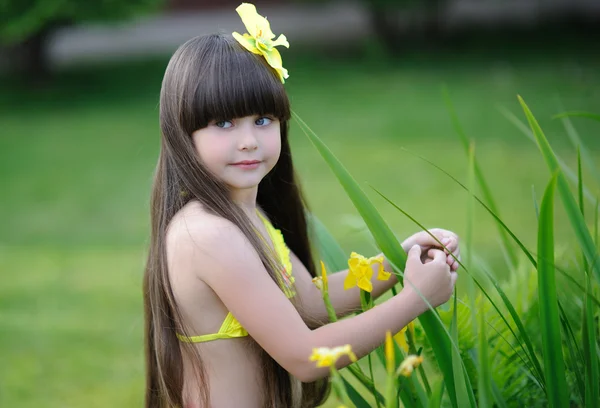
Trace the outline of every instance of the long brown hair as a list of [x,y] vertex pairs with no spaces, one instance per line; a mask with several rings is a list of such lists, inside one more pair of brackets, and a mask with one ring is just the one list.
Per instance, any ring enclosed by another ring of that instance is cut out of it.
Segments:
[[[306,208],[294,171],[288,138],[290,111],[289,101],[284,88],[273,69],[267,65],[264,59],[245,50],[230,36],[210,35],[192,39],[181,46],[172,57],[165,72],[160,98],[161,147],[151,197],[151,239],[144,280],[145,344],[146,366],[146,408],[183,407],[183,356],[181,346],[191,349],[185,356],[195,356],[193,363],[203,401],[208,406],[209,392],[200,354],[195,347],[179,341],[176,336],[177,330],[186,330],[174,298],[168,276],[165,241],[168,225],[176,213],[190,200],[197,200],[207,211],[224,218],[237,225],[254,247],[270,276],[277,282],[277,271],[269,252],[253,229],[251,222],[241,209],[230,199],[227,187],[204,167],[198,157],[191,136],[192,132],[207,126],[210,121],[243,117],[251,115],[273,115],[281,121],[281,153],[278,163],[259,185],[257,203],[267,215],[275,227],[281,230],[287,245],[299,258],[314,277],[315,267],[308,238]],[[265,407],[313,407],[321,403],[327,392],[326,381],[320,381],[301,385],[301,396],[297,394],[300,384],[262,349],[261,356],[265,377]]]

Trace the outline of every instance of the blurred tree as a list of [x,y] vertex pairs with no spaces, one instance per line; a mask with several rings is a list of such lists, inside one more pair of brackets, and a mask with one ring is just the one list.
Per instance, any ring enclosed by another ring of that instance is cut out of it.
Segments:
[[[415,34],[421,37],[437,38],[441,32],[444,8],[449,4],[450,0],[360,0],[368,14],[372,31],[383,46],[389,51],[393,53],[400,51],[406,39],[406,34]],[[314,3],[322,3],[331,0],[295,0],[299,2]]]
[[53,32],[60,27],[87,21],[110,21],[128,18],[146,12],[157,9],[165,0],[0,0],[0,44],[8,46],[11,57],[9,62],[12,69],[18,69],[33,80],[42,80],[48,76],[49,70],[47,48],[49,41]]
[[449,3],[449,0],[362,0],[368,10],[373,31],[383,45],[391,52],[398,52],[401,48],[401,43],[402,34],[408,32],[415,32],[422,36],[436,38],[440,35],[442,23],[443,8]]

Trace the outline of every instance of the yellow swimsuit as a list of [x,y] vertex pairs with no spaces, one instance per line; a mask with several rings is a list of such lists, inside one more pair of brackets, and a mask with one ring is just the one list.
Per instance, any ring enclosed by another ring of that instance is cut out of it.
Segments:
[[[292,267],[289,248],[286,245],[282,234],[280,230],[274,228],[272,224],[258,212],[258,214],[266,228],[270,238],[273,244],[281,265],[281,273],[278,277],[279,283],[288,298],[294,297],[295,293],[292,287],[295,280],[292,274]],[[218,332],[211,334],[187,337],[178,333],[177,336],[180,341],[191,343],[206,342],[221,339],[236,338],[248,336],[248,333],[231,313],[228,313]]]

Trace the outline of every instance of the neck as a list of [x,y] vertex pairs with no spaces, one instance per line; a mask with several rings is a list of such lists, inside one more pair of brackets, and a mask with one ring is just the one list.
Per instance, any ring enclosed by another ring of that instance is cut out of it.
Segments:
[[256,203],[258,187],[253,187],[253,188],[233,190],[231,192],[231,197],[234,202],[243,210],[250,219],[254,218],[256,215],[257,204]]

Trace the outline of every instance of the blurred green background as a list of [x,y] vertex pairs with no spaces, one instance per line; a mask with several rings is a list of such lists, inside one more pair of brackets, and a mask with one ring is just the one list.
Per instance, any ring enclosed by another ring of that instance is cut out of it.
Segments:
[[[158,101],[160,82],[170,54],[160,52],[126,58],[102,58],[70,63],[51,64],[36,77],[22,65],[16,72],[7,63],[0,80],[0,311],[0,407],[125,407],[142,405],[143,383],[141,284],[149,226],[149,191],[159,148]],[[417,227],[373,193],[369,186],[376,187],[426,226],[447,228],[464,235],[467,217],[467,195],[454,182],[406,150],[426,157],[466,183],[467,157],[453,128],[441,91],[446,86],[467,135],[475,141],[476,155],[491,186],[504,220],[529,247],[534,246],[536,220],[532,193],[539,199],[549,175],[537,148],[502,112],[510,112],[524,122],[516,97],[521,95],[535,114],[557,152],[573,167],[576,158],[562,123],[551,116],[565,110],[600,110],[600,56],[597,51],[598,31],[572,22],[491,29],[474,26],[450,34],[410,28],[400,34],[398,47],[390,47],[373,35],[351,36],[352,27],[340,27],[328,42],[306,38],[282,53],[291,78],[286,82],[293,108],[325,142],[364,187],[400,238],[417,231]],[[357,250],[366,254],[375,250],[356,212],[323,161],[294,122],[291,134],[295,162],[311,207],[347,251]],[[478,255],[496,265],[503,265],[495,228],[490,217],[478,209],[473,246]],[[574,125],[594,157],[600,159],[599,125],[590,121],[574,119]],[[183,0],[160,12],[169,15],[222,15],[206,1],[191,7]],[[316,1],[299,6],[271,1],[264,5],[283,17],[289,10],[333,10]],[[571,235],[559,211],[557,237]],[[351,4],[359,14],[366,11],[357,3]],[[224,13],[234,13],[231,6]]]

